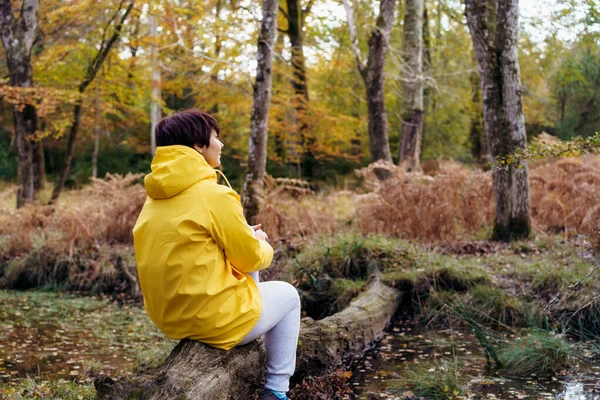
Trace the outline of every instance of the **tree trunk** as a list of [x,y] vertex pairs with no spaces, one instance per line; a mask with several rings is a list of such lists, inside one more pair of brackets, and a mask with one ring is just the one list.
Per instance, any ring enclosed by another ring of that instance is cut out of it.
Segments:
[[358,45],[358,41],[353,13],[349,0],[342,0],[347,13],[348,25],[351,38],[352,49],[356,59],[357,67],[366,85],[368,116],[368,124],[371,160],[373,162],[380,160],[392,162],[387,131],[387,122],[385,106],[384,87],[385,80],[384,65],[396,3],[396,0],[381,0],[376,26],[372,31],[368,40],[369,52],[366,65],[362,60]]
[[[262,342],[258,341],[227,351],[213,348],[198,342],[185,340],[180,342],[163,365],[139,375],[115,381],[109,378],[101,378],[95,381],[98,398],[115,400],[133,398],[155,399],[178,398],[203,399],[250,399],[263,383],[266,358]],[[376,338],[381,334],[400,304],[403,294],[376,281],[370,288],[356,299],[343,311],[319,321],[304,317],[301,324],[296,370],[292,379],[297,383],[306,375],[324,374],[340,366],[346,366],[360,358]]]
[[[526,147],[526,134],[522,107],[520,73],[517,52],[518,30],[518,0],[498,0],[494,2],[474,0],[466,0],[466,15],[478,62],[482,88],[484,126],[487,136],[487,140],[493,163],[498,156],[505,156]],[[529,236],[531,228],[529,198],[528,166],[524,165],[494,166],[493,175],[493,182],[495,205],[495,217],[493,238],[497,240],[511,240]]]
[[[222,37],[221,32],[218,31],[215,36],[214,51],[214,56],[215,60],[220,59],[220,55],[222,46]],[[216,62],[212,69],[210,78],[213,84],[218,85],[220,84],[219,74],[220,68]],[[221,13],[223,6],[223,0],[217,0],[215,7],[215,15],[216,21],[221,21]],[[219,103],[216,99],[215,102],[210,109],[210,113],[214,116],[218,115],[219,109]]]
[[423,149],[425,141],[425,137],[427,130],[426,119],[434,92],[432,89],[431,85],[425,84],[425,79],[427,79],[431,76],[432,66],[431,41],[431,35],[429,27],[429,19],[428,10],[425,3],[424,5],[423,14],[423,75],[424,79],[423,90],[423,114],[421,134],[421,142],[419,158],[419,161],[423,153]]
[[[36,36],[39,10],[39,0],[23,0],[19,18],[14,17],[10,0],[0,0],[0,32],[5,50],[10,82],[10,86],[24,88],[33,88],[33,69],[31,61],[32,46]],[[40,164],[43,160],[40,145],[35,139],[37,128],[37,113],[33,104],[23,104],[13,107],[13,121],[15,133],[18,161],[18,185],[16,207],[19,208],[35,199],[36,191],[42,184],[42,179],[39,172],[44,168]]]
[[245,217],[249,222],[258,212],[266,165],[267,139],[267,133],[272,85],[272,74],[273,48],[277,31],[277,22],[278,0],[264,0],[263,7],[263,18],[258,42],[257,57],[257,73],[254,88],[254,99],[252,112],[248,153],[248,166],[243,191],[243,202]]
[[161,117],[161,73],[158,55],[157,40],[158,42],[157,21],[154,15],[149,16],[150,28],[150,36],[152,37],[151,52],[152,84],[151,109],[151,129],[150,133],[151,143],[151,155],[154,156],[156,152],[156,147],[155,128]]
[[37,170],[34,180],[34,191],[36,192],[44,188],[46,180],[45,161],[45,157],[43,141],[44,140],[40,139],[35,142],[37,146],[35,147],[34,154],[34,164]]
[[96,112],[94,124],[94,147],[92,157],[92,177],[97,179],[97,165],[99,149],[100,139],[100,130],[101,108],[101,102],[99,90],[99,86],[96,86]]
[[303,43],[303,27],[305,15],[300,5],[300,0],[287,0],[287,15],[288,27],[287,32],[291,45],[291,63],[293,72],[291,84],[294,90],[293,106],[296,112],[297,130],[294,139],[291,140],[291,145],[297,149],[301,149],[298,155],[301,160],[299,164],[303,167],[297,171],[297,175],[301,176],[303,171],[305,176],[312,177],[314,160],[311,149],[313,142],[309,136],[307,120],[307,112],[309,99]]
[[482,109],[481,83],[478,73],[473,72],[470,77],[473,96],[472,94],[473,112],[471,118],[471,122],[469,139],[471,151],[471,155],[474,162],[483,167],[488,159],[486,155],[487,153],[487,148],[485,138],[485,133],[483,128]]
[[[133,2],[131,2],[123,14],[119,22],[115,27],[114,32],[110,39],[106,42],[103,40],[94,59],[89,63],[86,75],[78,89],[80,96],[76,102],[74,107],[72,124],[69,132],[66,152],[65,161],[58,180],[54,188],[49,204],[55,204],[61,193],[69,173],[72,161],[75,143],[81,115],[83,99],[82,95],[85,90],[94,79],[96,75],[114,44],[119,40],[123,24],[133,7]],[[122,0],[110,24],[121,11],[125,0]],[[108,28],[107,25],[105,32]]]
[[405,70],[403,74],[402,85],[403,104],[402,109],[402,139],[399,157],[399,165],[404,167],[408,171],[420,171],[420,155],[423,108],[423,19],[424,4],[422,0],[406,0],[405,9],[403,50],[402,55]]

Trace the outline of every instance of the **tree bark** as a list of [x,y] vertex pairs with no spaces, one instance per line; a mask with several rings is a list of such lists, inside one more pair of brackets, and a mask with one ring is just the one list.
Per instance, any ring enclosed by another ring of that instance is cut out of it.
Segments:
[[97,179],[97,166],[99,150],[100,140],[100,135],[101,103],[99,88],[100,87],[96,86],[96,112],[94,126],[94,147],[92,157],[92,177]]
[[469,139],[471,151],[471,155],[474,162],[480,166],[484,166],[488,160],[487,153],[487,149],[485,137],[485,133],[483,128],[482,109],[481,83],[478,73],[473,72],[470,77],[472,92],[473,114],[471,117],[471,122]]
[[404,67],[402,82],[402,93],[403,99],[402,114],[402,138],[399,157],[399,165],[404,167],[408,171],[420,171],[420,158],[423,106],[423,20],[424,4],[423,0],[406,0],[405,9],[403,50],[402,55]]
[[425,3],[424,5],[423,16],[423,78],[424,76],[423,85],[423,114],[421,134],[421,142],[419,160],[423,153],[423,149],[425,141],[425,137],[427,130],[426,117],[429,112],[429,105],[431,104],[434,93],[430,84],[426,84],[426,83],[432,73],[431,34],[429,26],[429,19],[428,10]]
[[342,0],[346,11],[352,46],[352,50],[355,56],[357,67],[365,83],[366,88],[368,115],[368,125],[371,161],[374,162],[380,160],[392,162],[387,131],[387,122],[385,106],[384,87],[385,80],[384,65],[396,3],[396,0],[381,0],[377,22],[368,40],[369,52],[366,65],[362,59],[358,45],[358,41],[352,7],[349,0]]
[[104,31],[103,39],[97,54],[88,66],[87,72],[85,77],[79,86],[78,91],[80,95],[74,106],[72,123],[69,132],[66,152],[65,161],[58,180],[54,188],[49,204],[55,204],[61,193],[69,173],[72,161],[76,138],[80,121],[83,99],[82,95],[85,90],[94,79],[96,75],[114,44],[119,40],[123,24],[133,7],[133,2],[130,3],[115,27],[114,32],[110,39],[106,42],[104,36],[113,21],[121,11],[125,0],[122,0],[117,10],[109,22]]
[[252,112],[248,153],[248,166],[242,194],[245,217],[249,222],[258,212],[266,165],[267,133],[272,85],[272,72],[273,50],[277,29],[277,22],[278,0],[264,0],[263,7],[263,18],[258,42],[257,57],[257,73],[254,88],[254,99]]
[[[39,0],[23,0],[19,18],[14,17],[10,0],[0,0],[0,33],[3,45],[5,49],[10,82],[10,86],[24,88],[33,88],[33,69],[31,61],[31,55],[33,44],[37,34],[37,28],[39,9]],[[31,103],[13,106],[13,122],[15,133],[18,161],[18,185],[16,207],[19,208],[35,199],[36,189],[40,189],[42,182],[40,172],[44,166],[39,166],[43,159],[39,142],[35,140],[38,122],[36,108]]]
[[[163,365],[139,375],[115,381],[109,378],[102,378],[95,381],[98,398],[115,400],[133,398],[155,399],[176,398],[205,399],[250,399],[262,385],[266,358],[262,342],[256,341],[226,352],[194,341],[185,340],[180,342]],[[360,358],[372,342],[378,338],[396,311],[404,293],[376,281],[343,311],[319,321],[304,317],[301,324],[296,369],[293,380],[297,382],[307,375],[324,374],[340,366],[346,366]]]
[[152,84],[151,109],[151,128],[150,132],[151,144],[151,155],[154,156],[156,152],[156,140],[154,131],[157,124],[161,118],[161,73],[158,55],[157,41],[158,41],[157,21],[155,16],[149,16],[150,28],[150,36],[152,37],[151,52]]
[[286,18],[288,22],[288,27],[287,32],[291,45],[291,62],[293,73],[291,82],[294,90],[293,106],[296,112],[297,130],[294,137],[291,141],[293,148],[302,150],[297,155],[300,160],[288,166],[291,171],[301,165],[301,168],[295,171],[297,176],[302,176],[303,171],[305,176],[309,177],[313,177],[313,171],[314,157],[311,150],[313,142],[309,136],[307,120],[306,122],[309,98],[303,42],[303,30],[304,20],[306,16],[306,10],[302,10],[299,0],[287,0],[287,11]]
[[[505,156],[526,147],[526,134],[522,107],[520,73],[517,52],[518,28],[518,0],[466,0],[466,15],[476,54],[481,78],[484,126],[493,164],[498,156]],[[522,166],[509,165],[505,166],[494,165],[493,174],[493,181],[495,205],[495,217],[493,238],[497,240],[511,240],[529,236],[531,228],[529,198],[528,168],[525,161]]]

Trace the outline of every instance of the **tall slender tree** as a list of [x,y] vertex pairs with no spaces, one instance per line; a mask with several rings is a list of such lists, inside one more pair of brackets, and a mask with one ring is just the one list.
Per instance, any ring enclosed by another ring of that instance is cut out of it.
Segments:
[[150,131],[151,153],[153,157],[156,152],[156,142],[154,132],[156,125],[162,117],[161,108],[161,71],[159,62],[157,40],[158,42],[158,26],[157,17],[150,14],[149,19],[151,42],[150,48],[151,58],[152,80],[151,112],[151,127]]
[[[88,65],[87,72],[78,89],[80,96],[76,102],[73,111],[72,121],[68,136],[68,140],[66,152],[65,161],[58,180],[56,183],[51,197],[50,204],[54,204],[58,199],[64,187],[70,169],[74,151],[74,147],[80,123],[83,99],[82,95],[86,89],[93,81],[114,44],[119,40],[122,28],[124,23],[132,9],[134,4],[133,0],[124,9],[125,0],[121,0],[118,8],[105,28],[103,34],[102,40],[95,56]],[[115,18],[117,21],[113,33],[109,38],[105,37]],[[119,14],[122,18],[118,19]]]
[[405,7],[403,50],[402,55],[404,68],[402,79],[402,130],[399,160],[399,165],[404,166],[407,171],[420,171],[421,137],[423,122],[423,26],[424,0],[406,0]]
[[[520,70],[517,51],[518,33],[518,0],[465,0],[467,21],[473,42],[478,63],[482,91],[484,128],[486,132],[489,149],[493,160],[499,156],[504,156],[526,147],[526,135],[521,94]],[[495,219],[493,237],[498,240],[509,240],[529,236],[531,228],[529,196],[528,168],[526,164],[519,166],[505,166],[494,165],[493,174],[493,182],[495,205]]]
[[[20,11],[17,16],[13,13],[11,0],[0,0],[0,33],[5,50],[10,81],[10,86],[29,89],[33,88],[33,70],[31,58],[32,50],[38,28],[39,0],[23,0]],[[17,148],[18,164],[18,181],[19,185],[16,204],[18,209],[35,198],[36,191],[41,185],[41,176],[43,155],[40,143],[35,140],[35,135],[38,128],[38,119],[35,106],[30,103],[13,106],[13,123]]]
[[346,10],[352,50],[356,60],[357,67],[365,83],[366,88],[368,112],[368,124],[371,161],[382,160],[392,162],[387,129],[387,122],[385,106],[384,85],[385,78],[384,65],[397,0],[380,0],[378,17],[368,40],[369,51],[367,61],[363,60],[358,44],[357,32],[351,0],[342,0]]
[[315,0],[310,0],[307,4],[305,8],[302,8],[300,0],[286,0],[287,11],[282,9],[282,12],[286,18],[288,26],[285,32],[289,38],[291,46],[291,55],[292,77],[291,81],[294,92],[294,97],[292,103],[296,113],[297,129],[295,133],[295,140],[290,141],[298,148],[303,151],[296,156],[302,160],[294,160],[297,162],[288,164],[288,170],[293,175],[301,176],[303,171],[306,176],[312,176],[312,171],[314,160],[311,150],[312,142],[308,132],[308,125],[306,121],[309,99],[309,95],[306,68],[306,62],[304,52],[304,34],[303,29],[306,17],[310,12]]
[[262,20],[257,49],[257,70],[254,88],[254,98],[252,111],[248,153],[248,165],[242,195],[242,200],[246,219],[250,221],[258,212],[266,165],[267,139],[267,132],[272,86],[272,73],[273,51],[277,30],[277,22],[278,0],[264,0],[262,11]]

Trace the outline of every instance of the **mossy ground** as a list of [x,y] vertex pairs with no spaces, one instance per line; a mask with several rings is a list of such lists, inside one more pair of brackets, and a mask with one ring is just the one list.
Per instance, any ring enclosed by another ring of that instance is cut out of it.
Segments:
[[[594,297],[600,288],[600,271],[594,269],[595,257],[592,247],[584,237],[568,239],[561,236],[538,238],[512,243],[474,242],[427,245],[377,235],[366,237],[353,231],[343,235],[316,239],[308,243],[291,265],[298,279],[311,283],[313,288],[330,281],[354,281],[366,271],[370,280],[377,269],[381,272],[380,279],[390,285],[412,292],[412,307],[419,325],[427,326],[423,334],[427,336],[427,329],[465,329],[481,347],[482,368],[507,376],[549,376],[568,369],[575,350],[567,340],[590,338],[600,333],[600,309]],[[468,391],[465,381],[453,380],[456,370],[455,360],[443,360],[440,376],[431,373],[431,364],[423,371],[415,369],[407,381],[415,394],[429,398],[462,398]],[[346,293],[329,285],[329,295],[339,297]]]

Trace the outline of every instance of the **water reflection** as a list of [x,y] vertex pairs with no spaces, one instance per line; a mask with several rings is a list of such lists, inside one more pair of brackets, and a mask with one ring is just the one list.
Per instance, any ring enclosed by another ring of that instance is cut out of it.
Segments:
[[564,376],[558,376],[548,379],[532,377],[508,377],[497,374],[490,376],[486,374],[486,360],[478,341],[467,329],[453,329],[432,331],[419,329],[411,320],[397,321],[377,346],[370,352],[356,369],[352,383],[358,399],[400,399],[411,398],[410,383],[416,370],[432,374],[440,373],[440,366],[449,361],[458,366],[458,375],[464,378],[467,394],[455,398],[482,399],[600,400],[600,367],[597,361],[575,360],[572,371],[561,371]]

